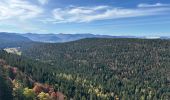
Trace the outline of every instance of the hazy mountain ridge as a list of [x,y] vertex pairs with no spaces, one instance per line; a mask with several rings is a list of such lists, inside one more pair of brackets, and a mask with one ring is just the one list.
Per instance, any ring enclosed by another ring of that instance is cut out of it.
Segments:
[[26,37],[32,40],[32,41],[45,42],[57,43],[58,42],[66,42],[78,40],[86,38],[135,38],[137,37],[131,36],[119,36],[103,35],[97,35],[88,33],[78,34],[61,34],[63,33],[57,34],[38,34],[32,33],[28,33],[26,34],[22,34],[22,36]]
[[30,39],[22,36],[22,35],[15,33],[14,33],[0,32],[0,40],[3,41],[1,40],[7,41],[11,41],[15,42],[22,41],[32,41]]
[[21,47],[19,46],[24,45],[29,42],[33,42],[28,38],[24,37],[19,34],[15,33],[12,33],[0,32],[0,48],[4,48],[17,47]]

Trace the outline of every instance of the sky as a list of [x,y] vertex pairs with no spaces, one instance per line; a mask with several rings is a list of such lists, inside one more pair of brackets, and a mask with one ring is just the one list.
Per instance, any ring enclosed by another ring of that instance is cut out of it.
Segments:
[[87,33],[120,36],[170,36],[170,0],[0,0],[0,31],[3,32],[26,33],[42,33],[40,34],[57,33],[73,34],[80,33]]

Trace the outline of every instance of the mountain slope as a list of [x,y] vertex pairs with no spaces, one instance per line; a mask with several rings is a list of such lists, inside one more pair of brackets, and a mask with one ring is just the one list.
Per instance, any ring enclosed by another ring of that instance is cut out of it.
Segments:
[[15,33],[12,33],[0,32],[0,39],[6,41],[10,41],[14,42],[21,41],[29,41],[31,40],[27,38],[22,36]]
[[[104,39],[90,38],[88,39],[84,39],[67,43],[53,44],[48,43],[36,44],[31,48],[23,49],[23,56],[26,56],[44,63],[49,64],[48,68],[53,69],[52,72],[48,72],[47,78],[51,84],[57,84],[64,92],[69,98],[80,98],[76,95],[85,94],[81,96],[89,100],[92,95],[92,99],[108,99],[119,98],[121,99],[126,98],[131,100],[136,98],[138,99],[143,98],[147,98],[151,100],[170,98],[168,93],[170,90],[170,73],[169,75],[170,69],[170,40],[164,40],[154,39],[150,40],[140,39]],[[56,76],[58,80],[55,80]]]
[[[58,92],[54,91],[54,90],[53,86],[46,84],[40,83],[34,80],[28,75],[27,74],[22,72],[19,68],[20,68],[19,66],[15,67],[8,65],[6,61],[2,59],[0,59],[0,94],[0,100],[45,100],[64,100],[64,96],[61,92],[57,91]],[[1,53],[4,53],[4,55],[7,53],[3,51],[0,51],[0,54],[2,57]],[[10,54],[5,55],[8,56],[10,55]],[[10,56],[14,56],[16,55],[12,55]],[[29,61],[28,59],[28,61],[27,64]]]
[[160,99],[165,100],[170,98],[169,94],[170,90],[170,49],[170,40],[153,39],[149,40],[141,39],[123,39],[89,38],[76,41],[64,43],[34,43],[28,47],[29,46],[21,46],[22,55],[19,56],[1,51],[0,54],[0,58],[5,60],[11,65],[15,66],[35,80],[43,83],[47,83],[54,86],[54,90],[60,91],[65,94],[67,99],[71,99],[80,100],[84,99],[91,100],[114,100],[118,99],[137,100],[143,99],[154,100],[158,100]]
[[6,75],[6,70],[2,68],[1,64],[0,67],[0,100],[13,100],[12,91],[12,84],[8,78],[7,73]]
[[18,34],[12,33],[10,33],[0,32],[0,48],[15,47],[17,47],[23,45],[25,43],[31,42],[31,40]]

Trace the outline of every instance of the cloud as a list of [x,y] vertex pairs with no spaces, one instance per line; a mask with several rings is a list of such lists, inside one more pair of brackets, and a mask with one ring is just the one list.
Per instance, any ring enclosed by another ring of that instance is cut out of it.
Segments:
[[150,4],[142,3],[137,5],[139,6],[137,7],[161,7],[170,6],[168,4],[164,4],[160,3]]
[[86,7],[82,7],[70,6],[72,7],[62,8],[55,8],[52,12],[53,18],[49,18],[42,21],[46,22],[61,23],[69,23],[73,22],[77,23],[90,22],[98,20],[114,19],[125,18],[134,17],[147,16],[156,15],[160,14],[165,13],[168,11],[170,11],[170,8],[168,7],[163,7],[145,8],[140,8],[141,6],[140,7],[132,8],[124,8],[118,7],[102,6]]
[[49,1],[50,0],[38,0],[39,3],[43,5],[47,4]]
[[[169,4],[163,4],[159,3],[153,4],[140,4],[136,6],[138,7],[132,8],[113,7],[105,5],[86,7],[88,6],[71,6],[63,8],[56,8],[51,11],[48,9],[42,8],[42,6],[40,5],[36,5],[35,3],[31,2],[28,0],[0,0],[0,21],[5,20],[21,20],[28,21],[25,19],[29,19],[40,20],[43,22],[48,23],[84,23],[101,20],[112,19],[127,18],[131,17],[135,17],[148,16],[161,14],[170,11],[170,6],[167,5]],[[39,3],[43,5],[48,3],[50,1],[48,0],[37,0]]]
[[34,18],[38,16],[43,12],[43,8],[40,7],[27,1],[28,0],[1,0],[0,3],[0,20],[15,19],[15,20],[18,19],[20,20],[25,19]]

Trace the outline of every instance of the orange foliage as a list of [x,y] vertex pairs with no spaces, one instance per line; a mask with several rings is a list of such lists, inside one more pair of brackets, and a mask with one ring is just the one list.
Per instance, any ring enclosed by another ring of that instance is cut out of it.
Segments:
[[60,92],[52,92],[51,95],[52,99],[55,100],[64,100],[64,95]]

